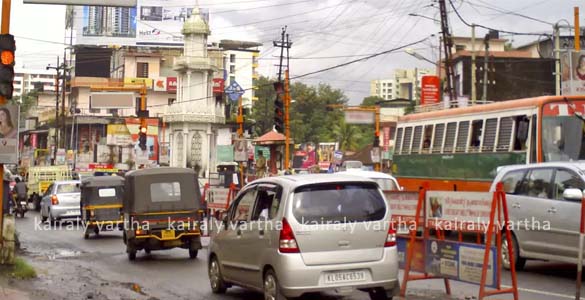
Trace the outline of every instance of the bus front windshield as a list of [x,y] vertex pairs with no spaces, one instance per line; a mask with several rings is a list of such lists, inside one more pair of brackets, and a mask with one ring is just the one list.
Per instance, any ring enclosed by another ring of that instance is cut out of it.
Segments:
[[581,114],[575,115],[575,108],[578,106],[560,103],[558,104],[547,104],[544,108],[542,123],[542,143],[543,157],[544,161],[572,161],[585,159],[585,121]]

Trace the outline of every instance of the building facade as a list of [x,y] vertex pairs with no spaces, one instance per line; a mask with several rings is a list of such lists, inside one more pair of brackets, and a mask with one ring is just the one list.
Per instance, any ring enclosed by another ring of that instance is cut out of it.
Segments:
[[49,70],[16,69],[14,78],[13,87],[14,88],[13,95],[18,96],[34,91],[34,90],[48,92],[55,92],[56,76],[55,71]]
[[424,75],[434,74],[435,71],[428,69],[413,68],[415,69],[395,69],[393,77],[386,79],[374,80],[370,82],[370,96],[377,96],[386,100],[399,99],[399,98],[419,101],[420,97],[420,83]]

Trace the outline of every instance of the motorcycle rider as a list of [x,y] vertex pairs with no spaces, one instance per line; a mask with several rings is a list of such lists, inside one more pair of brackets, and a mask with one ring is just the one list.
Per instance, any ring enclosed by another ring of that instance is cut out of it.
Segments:
[[10,209],[13,203],[13,199],[11,191],[10,193],[10,188],[11,174],[8,170],[4,170],[3,183],[2,181],[3,187],[2,204],[3,210],[3,214],[11,214]]
[[[20,206],[21,201],[26,202],[27,202],[28,188],[25,182],[20,180],[21,179],[17,177],[15,180],[16,184],[14,188],[16,192],[17,197],[16,202],[16,206]],[[26,210],[26,207],[21,208]]]

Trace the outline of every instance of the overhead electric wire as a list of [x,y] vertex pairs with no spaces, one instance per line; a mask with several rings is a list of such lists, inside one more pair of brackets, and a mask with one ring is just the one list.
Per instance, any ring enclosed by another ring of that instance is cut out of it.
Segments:
[[[473,24],[477,27],[482,28],[489,30],[492,30],[497,31],[502,33],[506,33],[516,35],[539,36],[543,35],[543,33],[527,33],[508,31],[499,29],[495,29],[490,27],[479,24]],[[465,24],[466,26],[470,27],[474,26],[473,25],[469,23],[462,17],[457,9],[453,3],[452,0],[448,0],[455,13],[461,22]]]
[[[306,73],[301,75],[291,76],[290,79],[291,80],[297,79],[324,72],[339,68],[356,63],[364,61],[383,55],[395,52],[423,42],[429,37],[425,37],[424,39],[419,40],[397,47],[377,53],[370,55],[366,57],[357,59],[347,62],[329,67]],[[172,105],[191,102],[200,101],[214,98],[214,96],[208,96],[210,97],[205,97],[174,102]],[[151,107],[167,106],[170,104],[159,104],[157,105],[148,105]],[[247,88],[243,91],[255,89],[253,88]],[[271,83],[265,86],[270,86],[273,84]]]
[[[482,3],[484,4],[482,5],[483,4],[472,3],[471,1],[467,1],[468,4],[472,7],[478,6],[499,12],[503,15],[512,15],[524,18],[530,20],[553,26],[555,24],[550,22],[539,19],[525,15],[519,13],[514,11],[502,9],[495,6],[487,2],[481,0],[477,0]],[[544,0],[537,3],[524,7],[518,10],[521,10],[529,7],[533,7],[540,4],[547,2],[549,2],[549,0]]]

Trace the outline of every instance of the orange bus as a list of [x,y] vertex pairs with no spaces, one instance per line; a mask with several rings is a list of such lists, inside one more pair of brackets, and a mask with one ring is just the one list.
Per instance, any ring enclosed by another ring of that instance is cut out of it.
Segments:
[[394,142],[393,171],[394,175],[406,190],[418,190],[423,182],[429,182],[431,188],[437,190],[488,191],[498,167],[513,164],[521,164],[537,162],[583,160],[585,155],[585,96],[547,96],[506,101],[481,105],[406,115],[399,119]]

